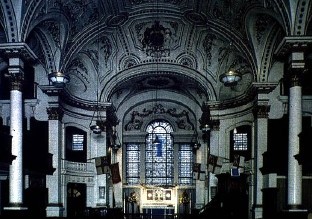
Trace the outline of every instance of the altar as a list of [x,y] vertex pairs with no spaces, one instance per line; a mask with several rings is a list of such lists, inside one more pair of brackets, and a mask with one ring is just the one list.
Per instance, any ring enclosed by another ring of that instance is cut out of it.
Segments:
[[174,207],[172,206],[146,206],[142,208],[143,212],[143,218],[150,219],[167,219],[174,218]]

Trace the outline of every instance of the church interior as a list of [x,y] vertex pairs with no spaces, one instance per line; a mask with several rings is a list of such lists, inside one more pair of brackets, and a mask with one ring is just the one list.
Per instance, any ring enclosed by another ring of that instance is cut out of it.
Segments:
[[1,0],[0,8],[0,218],[93,218],[136,219],[186,219],[190,218],[233,219],[265,219],[278,218],[294,219],[312,218],[312,148],[310,136],[312,136],[312,0]]

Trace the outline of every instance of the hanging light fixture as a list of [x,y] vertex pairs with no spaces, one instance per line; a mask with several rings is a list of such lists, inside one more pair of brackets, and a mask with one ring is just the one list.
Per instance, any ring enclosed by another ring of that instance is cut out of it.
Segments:
[[[106,123],[102,120],[100,110],[98,94],[98,84],[97,86],[97,102],[95,108],[90,124],[90,130],[95,134],[101,134],[102,131],[104,131],[105,124],[103,123]],[[95,121],[95,125],[94,123]]]
[[[100,46],[99,31],[99,27],[100,23],[99,19],[97,25],[98,25],[97,30],[98,37],[97,38],[97,55],[98,59],[96,65],[97,80],[96,81],[96,106],[93,114],[92,119],[90,123],[90,128],[94,134],[101,134],[102,131],[104,131],[105,123],[102,119],[101,116],[99,102],[99,77],[100,59]],[[95,119],[95,123],[93,126],[92,124]]]
[[[64,87],[70,80],[69,76],[64,74],[64,73],[59,70],[55,70],[48,74],[48,78],[51,83],[56,87]],[[61,26],[61,15],[59,15],[59,22],[58,26],[59,36],[59,40],[58,45],[60,53],[59,55],[61,55],[62,51],[62,47]],[[60,14],[63,12],[62,7],[62,1],[60,1],[59,4],[59,10]],[[56,51],[55,51],[53,56],[55,57]]]
[[[91,125],[90,124],[90,128],[94,134],[101,134],[101,133],[104,129],[104,125],[103,121],[99,120],[96,120],[94,125]],[[91,123],[92,124],[92,120]]]
[[222,74],[221,74],[219,78],[222,83],[226,86],[233,86],[237,85],[237,84],[242,78],[242,77],[241,73],[238,72],[233,69],[230,68],[228,71]]
[[52,72],[48,74],[48,78],[51,83],[56,87],[64,87],[70,80],[69,76],[68,76],[63,73],[59,71],[54,71],[56,72]]
[[219,80],[226,86],[234,86],[242,79],[242,75],[239,71],[235,70],[234,65],[235,67],[235,62],[230,63],[230,55],[233,51],[233,47],[232,42],[231,42],[228,48],[225,52],[225,62],[226,72],[222,74],[219,76]]

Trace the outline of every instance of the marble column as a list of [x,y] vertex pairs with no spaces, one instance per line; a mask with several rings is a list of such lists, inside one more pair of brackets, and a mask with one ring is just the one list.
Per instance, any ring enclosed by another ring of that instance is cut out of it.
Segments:
[[12,155],[16,155],[16,159],[12,163],[10,167],[10,205],[21,206],[23,205],[23,141],[23,112],[22,85],[24,77],[24,73],[23,70],[24,64],[22,60],[18,58],[10,59],[9,75],[10,73],[11,85],[10,97],[11,105],[11,116],[10,133],[12,136]]
[[297,73],[293,73],[290,77],[289,100],[289,104],[288,108],[289,112],[289,125],[288,148],[288,162],[287,191],[288,196],[287,198],[287,202],[289,209],[299,209],[302,203],[302,166],[298,162],[294,156],[299,154],[299,146],[300,144],[299,139],[299,135],[302,130],[302,88],[300,82],[300,77]]
[[47,217],[59,217],[63,216],[64,208],[61,197],[62,197],[61,182],[61,173],[62,143],[62,125],[61,120],[63,115],[63,111],[58,107],[49,107],[47,110],[49,121],[49,151],[53,156],[52,163],[53,161],[53,167],[55,170],[52,175],[46,175],[46,185],[48,189],[48,205],[46,209],[46,213]]
[[[27,209],[24,205],[23,194],[24,190],[23,189],[24,180],[23,169],[23,107],[22,90],[22,86],[24,78],[24,61],[20,58],[9,58],[9,66],[8,68],[11,85],[10,98],[11,107],[10,112],[10,133],[12,137],[12,155],[17,156],[12,162],[10,166],[9,181],[9,206],[4,208],[4,210],[11,211],[23,211]],[[19,213],[14,214],[19,216]]]
[[275,52],[276,56],[285,59],[284,81],[289,84],[285,84],[288,89],[288,124],[288,160],[287,187],[287,191],[284,192],[287,194],[287,208],[284,212],[287,214],[287,218],[299,218],[299,213],[304,218],[306,218],[308,210],[302,208],[302,168],[295,156],[299,154],[300,146],[299,134],[301,133],[302,129],[302,87],[301,85],[302,75],[305,70],[306,59],[305,55],[308,43],[310,43],[310,39],[299,36],[290,36],[283,39]]

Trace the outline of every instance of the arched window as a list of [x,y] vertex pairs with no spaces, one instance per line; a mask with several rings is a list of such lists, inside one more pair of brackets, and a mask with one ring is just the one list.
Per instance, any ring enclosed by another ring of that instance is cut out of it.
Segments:
[[243,125],[243,126],[236,127],[235,129],[231,131],[230,135],[231,137],[230,141],[231,143],[230,158],[231,162],[233,162],[237,156],[242,156],[245,158],[243,159],[249,160],[251,157],[251,126],[247,125]]
[[174,154],[173,139],[170,134],[173,130],[169,123],[164,121],[155,121],[148,126],[147,129],[148,134],[146,138],[145,161],[145,180],[146,184],[151,185],[172,185],[174,177]]
[[66,127],[66,152],[65,150],[66,159],[70,161],[79,162],[86,162],[87,157],[86,146],[86,132],[78,128],[69,126],[70,127]]
[[147,132],[144,146],[136,142],[130,142],[126,143],[125,153],[126,183],[129,185],[137,185],[142,183],[147,185],[160,186],[171,186],[175,184],[192,186],[194,182],[193,176],[194,152],[190,142],[185,142],[175,143],[172,135],[173,127],[166,120],[155,120],[148,125],[145,131]]

